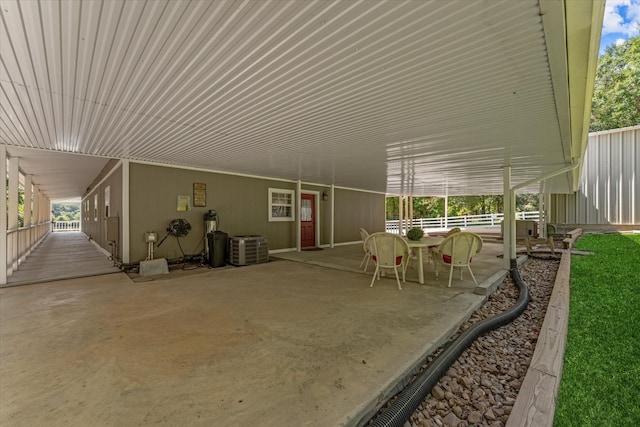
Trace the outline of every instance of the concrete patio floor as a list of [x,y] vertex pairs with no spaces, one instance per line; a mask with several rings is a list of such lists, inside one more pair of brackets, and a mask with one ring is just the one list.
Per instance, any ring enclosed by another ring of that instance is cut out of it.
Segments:
[[[418,284],[415,268],[410,270],[402,291],[398,291],[394,278],[383,278],[370,289],[372,267],[367,275],[358,268],[363,254],[361,245],[349,245],[318,251],[276,254],[269,263],[242,267],[186,270],[174,269],[167,275],[135,279],[120,273],[0,289],[0,425],[23,426],[45,425],[50,426],[212,425],[219,426],[355,426],[368,419],[417,365],[446,340],[483,301],[467,273],[455,275],[451,289],[446,287],[447,274],[435,282],[431,265],[425,265],[425,285]],[[474,271],[479,282],[493,280],[502,271],[501,244],[486,243],[481,254],[474,258]]]

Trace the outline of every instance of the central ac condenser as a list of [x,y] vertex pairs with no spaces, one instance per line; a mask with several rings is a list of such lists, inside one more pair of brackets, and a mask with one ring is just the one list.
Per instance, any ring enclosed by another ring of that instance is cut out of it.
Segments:
[[254,235],[242,235],[229,238],[229,263],[236,266],[250,265],[267,262],[269,257],[268,250],[268,241],[264,236]]

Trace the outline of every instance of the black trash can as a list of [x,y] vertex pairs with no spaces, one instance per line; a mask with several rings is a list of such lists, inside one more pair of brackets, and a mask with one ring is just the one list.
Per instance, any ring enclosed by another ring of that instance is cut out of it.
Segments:
[[212,268],[226,266],[228,237],[227,233],[220,231],[207,232],[207,236],[209,251],[209,264]]

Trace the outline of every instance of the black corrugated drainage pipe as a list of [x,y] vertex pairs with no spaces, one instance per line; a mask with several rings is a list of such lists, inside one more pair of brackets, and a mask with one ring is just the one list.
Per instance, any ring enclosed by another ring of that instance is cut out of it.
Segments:
[[401,392],[390,406],[374,418],[369,425],[377,427],[402,427],[412,414],[424,400],[426,396],[463,352],[480,336],[485,333],[505,325],[516,319],[526,308],[530,299],[528,288],[519,275],[516,260],[511,260],[511,275],[519,290],[519,298],[511,308],[504,312],[481,321],[471,326],[460,334],[458,338],[447,346],[416,379]]

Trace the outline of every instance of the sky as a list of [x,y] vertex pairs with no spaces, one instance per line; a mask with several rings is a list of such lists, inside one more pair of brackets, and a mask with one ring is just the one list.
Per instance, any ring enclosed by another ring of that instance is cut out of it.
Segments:
[[640,35],[640,0],[607,0],[606,3],[599,53],[602,54],[607,46],[625,41],[630,37],[634,37]]

